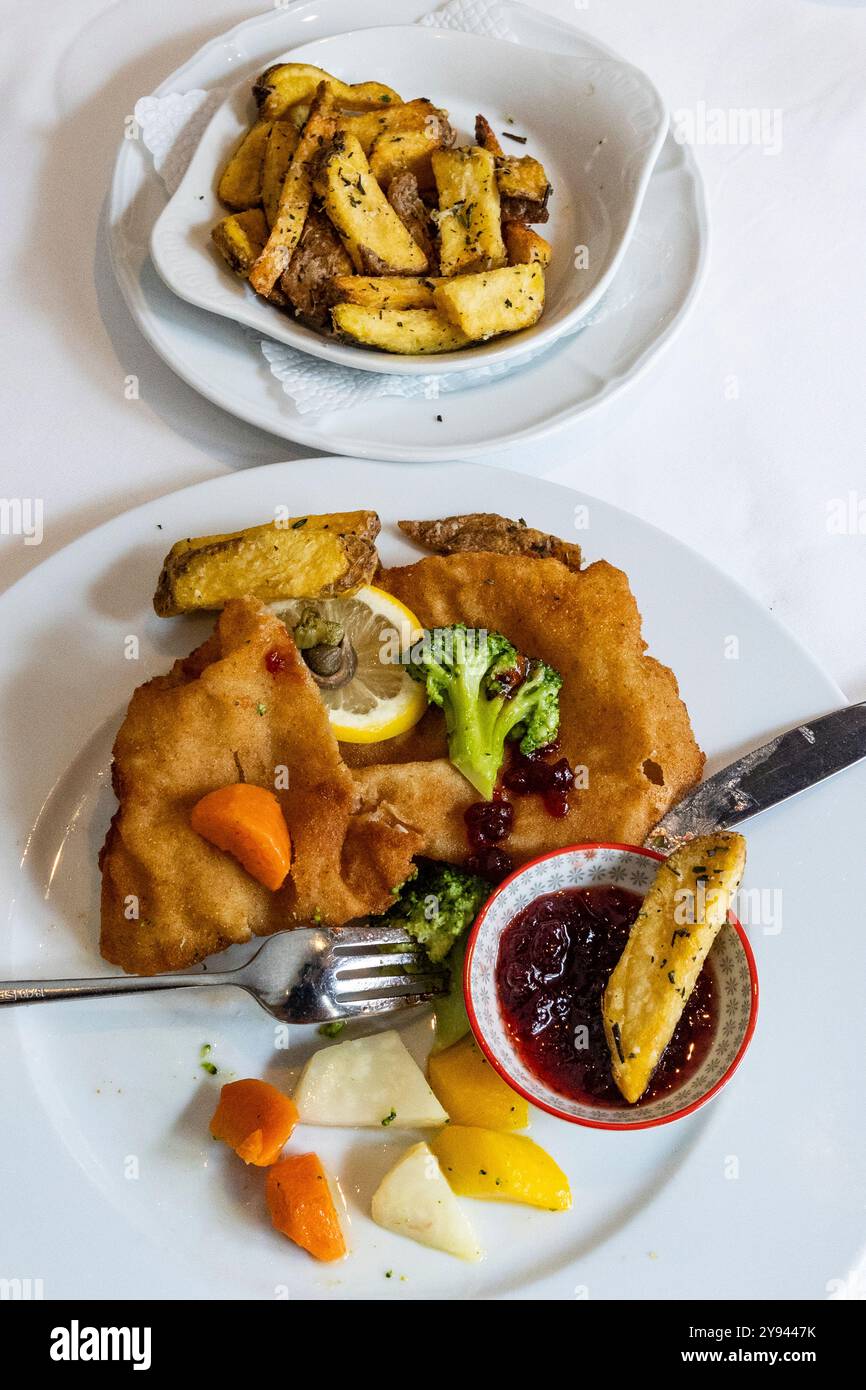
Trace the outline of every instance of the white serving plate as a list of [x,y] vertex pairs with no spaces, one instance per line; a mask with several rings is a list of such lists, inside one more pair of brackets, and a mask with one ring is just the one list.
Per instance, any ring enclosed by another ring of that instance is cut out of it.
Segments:
[[[712,1104],[674,1125],[625,1134],[583,1129],[538,1113],[530,1130],[570,1175],[575,1208],[562,1216],[481,1202],[470,1209],[488,1258],[475,1268],[380,1231],[366,1214],[378,1177],[412,1135],[311,1130],[298,1134],[339,1176],[350,1220],[351,1259],[336,1268],[319,1266],[269,1230],[260,1181],[206,1135],[219,1081],[199,1070],[199,1048],[210,1041],[223,1075],[267,1075],[284,1085],[312,1044],[304,1029],[293,1032],[289,1051],[275,1050],[274,1022],[243,994],[211,990],[0,1011],[0,1111],[9,1118],[0,1185],[0,1275],[43,1279],[45,1297],[274,1298],[817,1298],[852,1287],[864,1237],[863,1068],[857,1037],[866,955],[860,908],[866,886],[861,830],[866,769],[860,766],[759,818],[750,826],[746,890],[781,897],[782,922],[743,920],[756,955],[763,997],[757,1031],[736,1076]],[[376,505],[383,516],[382,554],[387,564],[416,554],[393,525],[401,515],[434,516],[491,506],[568,536],[586,504],[590,526],[579,533],[589,559],[602,555],[626,569],[643,612],[651,652],[675,668],[711,771],[780,730],[841,704],[842,694],[770,614],[700,556],[619,510],[550,483],[468,465],[420,466],[409,474],[390,465],[330,457],[245,471],[170,495],[121,516],[52,557],[0,598],[0,736],[6,755],[0,787],[0,979],[99,973],[97,852],[114,805],[107,781],[111,743],[133,686],[165,669],[209,628],[208,620],[159,621],[149,603],[161,559],[175,537],[228,531],[271,515],[276,504],[305,512]],[[422,1013],[403,1032],[419,1059],[429,1043],[430,1020]],[[725,659],[732,633],[739,637],[739,660]]]
[[[133,317],[152,347],[190,386],[218,406],[274,434],[317,449],[375,458],[417,461],[486,455],[506,445],[542,437],[612,396],[639,375],[677,331],[696,296],[707,262],[708,232],[703,190],[692,152],[668,135],[651,177],[635,231],[609,294],[615,310],[561,341],[520,370],[518,389],[508,375],[441,399],[369,399],[345,410],[303,415],[282,390],[263,357],[257,336],[242,326],[188,304],[169,291],[152,266],[149,247],[153,226],[167,203],[165,190],[140,142],[125,140],[119,150],[107,211],[108,240],[116,277]],[[306,0],[253,17],[209,42],[159,86],[157,95],[201,89],[230,89],[244,74],[250,81],[274,53],[358,26],[361,20],[354,0]],[[497,33],[509,33],[517,43],[571,56],[611,56],[607,48],[568,25],[511,0],[496,0],[482,7]],[[436,8],[436,0],[367,0],[362,19],[368,24],[412,23]],[[220,431],[219,415],[213,415],[212,429]]]
[[351,345],[307,326],[262,299],[230,271],[212,243],[211,229],[226,212],[215,192],[223,167],[256,115],[248,78],[238,83],[208,125],[182,181],[155,225],[150,245],[153,262],[164,282],[181,298],[321,359],[369,371],[426,376],[501,363],[541,350],[572,330],[600,299],[621,265],[655,161],[667,132],[668,116],[660,97],[645,74],[621,60],[588,54],[566,57],[473,34],[407,25],[365,29],[324,39],[270,56],[268,64],[291,60],[316,65],[348,82],[385,80],[405,97],[426,96],[448,111],[460,144],[474,139],[475,115],[483,112],[498,132],[514,121],[514,131],[529,138],[525,147],[502,140],[510,154],[530,153],[542,161],[553,188],[550,221],[541,229],[553,246],[542,318],[532,328],[459,351],[429,355],[393,355]]

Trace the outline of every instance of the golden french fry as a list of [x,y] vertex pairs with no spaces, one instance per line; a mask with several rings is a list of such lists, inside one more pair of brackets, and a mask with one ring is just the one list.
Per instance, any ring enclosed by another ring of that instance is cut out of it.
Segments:
[[545,287],[542,265],[535,263],[458,276],[440,281],[434,293],[435,307],[473,341],[483,340],[499,334],[518,331],[535,323],[543,312]]
[[229,208],[241,211],[250,208],[260,203],[264,160],[272,124],[269,120],[259,119],[243,138],[225,167],[219,182],[217,191],[220,201]]
[[269,238],[249,277],[250,283],[257,292],[265,296],[270,295],[278,279],[287,269],[302,234],[312,195],[311,162],[334,133],[333,95],[326,83],[319,87],[308,118],[286,174]]
[[348,303],[336,305],[331,311],[334,328],[341,335],[361,344],[394,353],[419,354],[445,352],[465,347],[470,341],[463,332],[434,310],[426,309],[375,309]]
[[634,923],[625,948],[607,984],[603,1001],[604,1028],[611,1055],[613,1079],[627,1101],[636,1102],[645,1090],[660,1059],[671,1038],[710,949],[727,916],[732,897],[738,889],[745,866],[746,846],[743,837],[733,832],[720,832],[687,842],[662,863]]
[[364,110],[382,105],[399,104],[401,100],[399,94],[385,84],[376,82],[365,82],[352,85],[344,83],[324,70],[313,65],[297,63],[273,64],[256,81],[253,90],[261,115],[267,119],[281,119],[292,108],[302,103],[311,102],[320,83],[324,81],[330,85],[340,106],[358,110]]
[[340,133],[335,136],[329,149],[325,152],[315,180],[315,190],[322,198],[325,211],[339,234],[359,273],[369,269],[372,261],[385,274],[422,274],[427,268],[427,257],[389,203],[370,171],[369,165],[360,143],[354,136]]
[[288,169],[299,141],[299,132],[291,122],[282,120],[275,122],[272,126],[265,153],[262,174],[261,199],[267,221],[268,227],[272,226],[276,219],[280,198]]
[[371,580],[378,562],[375,542],[380,526],[376,512],[362,511],[289,518],[229,534],[200,537],[177,542],[165,558],[154,598],[154,609],[163,618],[197,610],[220,610],[230,598],[252,595],[266,601],[304,597],[321,597],[350,592]]
[[341,275],[331,278],[330,289],[334,302],[347,303],[378,309],[389,309],[434,308],[434,292],[437,286],[444,282],[438,277]]
[[505,223],[503,233],[510,265],[537,263],[545,268],[549,263],[552,255],[552,247],[547,240],[525,224],[517,222]]
[[501,230],[501,209],[493,154],[479,146],[448,150],[435,150],[431,157],[439,198],[440,269],[443,275],[448,276],[506,266],[507,256]]
[[225,217],[213,229],[211,235],[216,246],[232,270],[245,279],[262,250],[268,235],[267,222],[261,208],[252,208]]

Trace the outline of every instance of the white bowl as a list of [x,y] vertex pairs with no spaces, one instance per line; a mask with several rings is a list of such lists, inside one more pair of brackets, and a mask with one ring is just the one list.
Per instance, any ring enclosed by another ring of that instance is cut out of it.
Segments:
[[152,230],[151,255],[159,275],[178,297],[314,356],[354,368],[417,375],[470,369],[535,352],[569,331],[592,309],[614,276],[632,233],[649,178],[667,132],[668,116],[658,93],[643,72],[615,58],[558,56],[490,38],[413,26],[361,30],[318,41],[273,58],[314,63],[346,81],[379,80],[394,86],[406,98],[425,96],[449,110],[460,140],[471,139],[477,112],[487,115],[496,131],[509,130],[528,137],[527,145],[513,144],[514,153],[531,153],[543,162],[553,187],[549,222],[539,229],[553,244],[544,315],[533,328],[460,351],[426,356],[394,355],[348,345],[307,327],[260,298],[230,272],[211,243],[211,228],[226,212],[215,195],[219,174],[255,113],[250,73],[234,90],[209,123],[183,179]]
[[513,1043],[500,1012],[495,979],[501,934],[519,912],[539,896],[562,889],[616,885],[643,897],[654,880],[661,855],[639,847],[602,844],[587,844],[554,851],[524,866],[503,882],[483,907],[470,936],[466,954],[464,984],[468,1014],[476,1039],[494,1067],[514,1089],[543,1110],[570,1122],[603,1129],[641,1129],[663,1124],[690,1114],[716,1094],[735,1072],[753,1035],[757,1017],[758,983],[754,958],[744,929],[731,914],[710,949],[718,1011],[716,1028],[707,1053],[696,1072],[682,1084],[650,1102],[621,1107],[587,1105],[556,1092],[528,1070]]

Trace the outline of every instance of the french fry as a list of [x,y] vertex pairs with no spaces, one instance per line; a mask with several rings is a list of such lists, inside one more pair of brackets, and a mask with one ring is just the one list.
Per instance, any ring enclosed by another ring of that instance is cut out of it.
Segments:
[[725,921],[732,898],[739,886],[745,865],[745,841],[738,833],[720,832],[687,842],[662,863],[631,929],[627,944],[608,982],[603,999],[603,1017],[615,1084],[631,1104],[640,1099],[675,1029],[714,940]]
[[546,239],[524,224],[517,222],[505,223],[503,233],[510,265],[537,263],[545,268],[549,263],[552,255],[552,247]]
[[532,202],[546,203],[550,190],[549,180],[542,164],[531,156],[506,156],[496,159],[496,181],[501,197],[525,199]]
[[535,323],[543,311],[545,286],[542,267],[538,264],[512,266],[443,280],[434,291],[434,301],[437,309],[473,341],[483,340],[502,333],[518,331]]
[[401,100],[399,94],[385,84],[376,82],[365,82],[352,85],[344,83],[322,69],[313,65],[297,63],[276,64],[264,71],[252,88],[262,117],[273,120],[282,118],[291,108],[303,103],[311,103],[320,83],[327,82],[340,106],[356,110],[364,110],[382,105],[399,104]]
[[440,269],[444,276],[497,268],[506,265],[507,256],[501,230],[501,212],[493,154],[477,146],[451,150],[437,150],[432,153],[432,165],[439,196]]
[[466,346],[470,341],[463,332],[434,310],[426,309],[391,309],[379,310],[353,304],[339,304],[332,309],[332,325],[339,334],[363,345],[394,353],[411,354],[430,354],[455,350]]
[[371,580],[378,562],[374,541],[380,528],[376,512],[360,511],[289,518],[229,534],[186,539],[175,544],[165,558],[154,598],[154,608],[159,616],[168,617],[191,611],[221,609],[230,598],[253,595],[265,601],[305,597],[321,597],[350,592]]
[[262,250],[268,236],[268,230],[265,216],[260,208],[252,208],[225,217],[213,229],[211,235],[216,246],[232,270],[241,277],[247,278],[252,267]]
[[273,122],[265,153],[263,167],[261,189],[261,199],[267,221],[268,227],[272,226],[276,219],[279,202],[286,175],[293,156],[299,142],[299,132],[291,122],[284,120]]
[[434,308],[434,290],[443,281],[438,277],[387,276],[377,277],[358,275],[334,276],[330,283],[330,289],[334,302],[349,303],[375,309],[388,309]]
[[322,198],[325,211],[339,234],[357,270],[364,273],[372,260],[384,273],[420,275],[427,269],[427,257],[390,205],[371,172],[365,155],[357,137],[341,133],[335,136],[329,150],[325,152],[315,182],[315,190]]
[[443,138],[437,127],[433,126],[417,131],[408,131],[404,133],[387,132],[379,135],[373,142],[369,152],[370,170],[380,185],[385,191],[393,178],[397,173],[407,170],[415,175],[419,188],[426,191],[434,187],[431,156],[434,150],[443,147]]
[[416,99],[409,102],[356,114],[344,114],[339,119],[339,130],[357,139],[365,153],[369,155],[374,144],[384,136],[428,135],[434,142],[442,146],[450,144],[453,139],[453,132],[447,118],[447,113],[427,99]]
[[217,191],[219,199],[226,207],[239,211],[248,209],[260,203],[264,160],[272,124],[269,120],[259,119],[243,138],[228,162],[221,176]]
[[487,150],[496,157],[505,157],[505,153],[498,138],[492,128],[489,122],[483,115],[479,114],[476,118],[475,127],[475,136],[476,144]]
[[266,297],[270,295],[277,281],[286,270],[302,234],[312,195],[311,162],[334,132],[333,93],[324,82],[319,88],[286,175],[268,240],[249,277],[250,283],[255,290]]

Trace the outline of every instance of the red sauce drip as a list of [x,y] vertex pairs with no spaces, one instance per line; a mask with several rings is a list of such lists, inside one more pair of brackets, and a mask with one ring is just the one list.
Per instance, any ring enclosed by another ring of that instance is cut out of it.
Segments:
[[555,818],[563,818],[570,810],[570,794],[574,781],[574,773],[566,758],[562,757],[551,763],[546,761],[546,757],[557,750],[557,745],[551,745],[547,748],[527,757],[517,749],[513,750],[510,764],[503,776],[503,786],[515,795],[541,794],[547,813]]
[[266,668],[271,674],[278,674],[288,669],[289,661],[287,655],[279,647],[272,648],[265,654],[264,661]]
[[[519,913],[502,934],[496,969],[496,986],[502,1015],[515,1046],[528,1070],[559,1094],[586,1104],[624,1108],[628,1106],[612,1080],[610,1056],[602,1022],[602,996],[608,979],[621,954],[642,900],[624,889],[609,887],[566,889],[539,897]],[[717,1022],[717,1005],[711,966],[704,966],[673,1035],[639,1104],[657,1098],[682,1085],[697,1070],[709,1051]],[[662,959],[656,968],[666,969]]]

